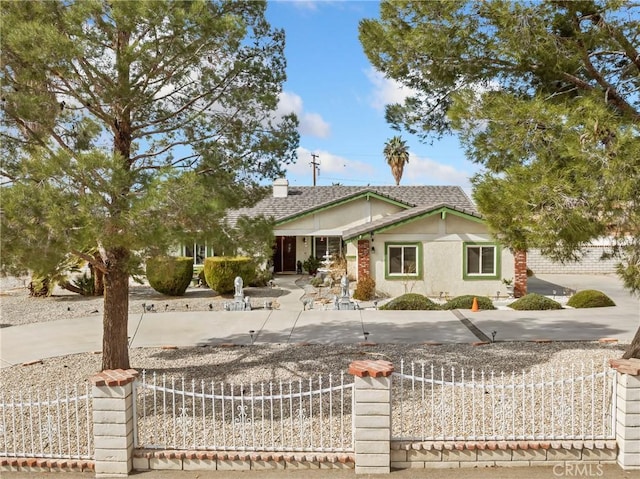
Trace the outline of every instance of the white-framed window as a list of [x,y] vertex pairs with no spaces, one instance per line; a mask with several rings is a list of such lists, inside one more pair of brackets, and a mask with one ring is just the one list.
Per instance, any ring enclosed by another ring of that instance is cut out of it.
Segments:
[[315,257],[319,259],[324,260],[331,257],[340,255],[342,251],[342,241],[341,237],[337,236],[331,236],[327,237],[314,237],[314,247]]
[[200,243],[194,243],[190,244],[184,245],[184,256],[188,257],[192,257],[194,260],[194,265],[204,265],[204,261],[207,256],[211,256],[211,254],[207,255],[207,245]]
[[419,257],[419,248],[417,244],[387,244],[386,252],[387,272],[387,276],[391,277],[396,276],[419,276],[421,272]]
[[479,278],[487,279],[492,278],[497,278],[499,271],[499,249],[497,245],[488,243],[464,243],[464,270],[463,274],[466,279]]

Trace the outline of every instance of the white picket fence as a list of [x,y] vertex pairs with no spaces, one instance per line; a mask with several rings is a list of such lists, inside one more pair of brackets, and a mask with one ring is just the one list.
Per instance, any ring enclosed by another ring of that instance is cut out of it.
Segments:
[[23,457],[65,459],[91,459],[93,455],[93,426],[91,389],[89,383],[81,385],[69,386],[46,392],[36,391],[29,391],[10,394],[0,393],[0,457]]
[[184,381],[154,374],[149,378],[144,371],[141,380],[136,383],[136,424],[134,440],[135,447],[167,449],[263,451],[353,452],[352,422],[351,422],[353,382],[346,384],[344,374],[340,374],[337,382],[331,375],[327,378],[239,385],[209,382]]
[[554,440],[571,439],[582,440],[615,439],[615,390],[616,372],[604,364],[598,367],[594,364],[564,367],[557,369],[534,369],[509,374],[441,367],[412,363],[406,364],[402,360],[399,372],[393,373],[392,399],[393,409],[393,439],[429,441],[516,440]]
[[[591,440],[615,439],[615,403],[616,373],[606,365],[585,364],[551,369],[534,368],[510,374],[440,367],[419,363],[401,361],[399,371],[392,374],[391,405],[392,440],[408,441]],[[344,375],[263,383],[235,384],[179,379],[144,372],[134,384],[134,445],[138,448],[237,451],[354,452],[353,420],[354,378]],[[53,392],[0,393],[0,456],[75,459],[91,459],[93,455],[93,425],[91,389],[88,383],[78,386],[61,388]]]

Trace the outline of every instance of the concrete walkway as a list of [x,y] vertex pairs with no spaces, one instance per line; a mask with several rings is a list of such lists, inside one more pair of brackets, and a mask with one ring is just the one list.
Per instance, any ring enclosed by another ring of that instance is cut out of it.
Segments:
[[[366,340],[379,343],[403,343],[418,344],[432,341],[446,343],[468,343],[488,338],[494,330],[496,341],[545,339],[562,340],[594,340],[604,337],[612,337],[629,342],[640,325],[640,302],[625,292],[616,277],[568,275],[536,278],[540,283],[533,282],[532,288],[569,287],[573,289],[600,289],[616,300],[617,307],[578,310],[568,309],[556,311],[481,311],[473,314],[470,310],[448,311],[384,311],[369,309],[354,311],[312,310],[304,311],[301,299],[305,292],[294,283],[299,276],[278,276],[275,283],[286,292],[278,298],[280,305],[279,310],[258,310],[246,312],[211,311],[152,313],[129,316],[129,333],[132,348],[171,345],[182,347],[221,343],[250,344],[278,343],[285,344],[305,342],[330,344],[355,343]],[[4,367],[40,359],[101,349],[102,318],[88,317],[4,328],[0,330],[0,364]]]

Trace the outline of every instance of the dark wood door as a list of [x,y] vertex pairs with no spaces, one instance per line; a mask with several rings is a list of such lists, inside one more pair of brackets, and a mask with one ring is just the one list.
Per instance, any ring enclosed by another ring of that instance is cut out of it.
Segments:
[[276,249],[274,257],[274,272],[296,272],[296,237],[292,236],[278,236],[276,239]]

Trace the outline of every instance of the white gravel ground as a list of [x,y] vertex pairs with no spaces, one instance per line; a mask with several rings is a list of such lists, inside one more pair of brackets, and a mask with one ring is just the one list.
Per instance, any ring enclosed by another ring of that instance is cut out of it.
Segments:
[[[602,345],[591,342],[559,342],[544,344],[524,342],[497,343],[478,347],[463,344],[452,344],[437,346],[386,344],[372,346],[348,345],[311,345],[307,346],[275,345],[230,348],[206,347],[166,350],[157,348],[131,350],[131,367],[208,380],[243,382],[304,377],[345,371],[352,359],[377,358],[390,360],[399,367],[400,360],[433,362],[436,366],[473,368],[508,372],[526,370],[539,365],[598,363],[611,357],[620,357],[625,345]],[[84,297],[58,289],[49,298],[30,298],[25,287],[26,281],[18,278],[1,278],[0,283],[0,323],[1,327],[102,314],[102,298]],[[60,378],[73,383],[83,380],[99,370],[101,361],[100,354],[88,354],[47,359],[41,364],[3,368],[0,373],[4,391],[31,386],[44,387],[58,383]],[[218,295],[208,288],[189,288],[183,297],[166,297],[143,285],[131,285],[130,311],[137,314],[142,308],[142,304],[153,304],[156,310],[196,311],[223,308],[223,303],[233,298]],[[260,308],[267,299],[277,308],[280,289],[267,288],[246,288],[245,292]]]
[[[453,367],[458,375],[463,368],[467,375],[473,367],[479,375],[482,369],[489,379],[492,371],[498,379],[503,371],[508,377],[513,370],[518,375],[534,370],[537,377],[550,377],[548,371],[575,368],[578,372],[583,366],[589,373],[593,363],[598,371],[609,358],[621,357],[626,344],[600,344],[596,342],[563,342],[543,343],[521,342],[497,342],[481,346],[464,344],[423,345],[387,344],[321,345],[288,345],[282,344],[228,347],[212,346],[176,349],[146,348],[130,350],[131,367],[140,371],[184,379],[187,384],[193,380],[207,382],[243,384],[315,378],[332,374],[334,378],[345,372],[352,361],[360,359],[384,359],[392,362],[399,371],[402,359],[407,365],[413,360],[419,367],[423,363],[437,371],[443,368],[448,375]],[[5,398],[22,393],[29,398],[29,391],[53,391],[61,384],[75,385],[82,383],[101,369],[101,354],[84,353],[47,359],[31,365],[22,365],[0,369],[0,385]],[[102,312],[102,298],[85,298],[61,291],[49,298],[29,298],[23,285],[18,280],[10,283],[5,279],[0,284],[0,322],[3,327],[97,314]],[[138,312],[144,304],[154,304],[157,310],[198,310],[221,309],[230,298],[217,296],[210,290],[191,287],[183,298],[167,298],[143,286],[131,286],[130,312]],[[256,288],[246,293],[260,305],[266,300],[277,302],[278,289]],[[472,410],[475,396],[458,402],[456,409]],[[402,421],[395,419],[397,424],[413,425],[409,409]]]

